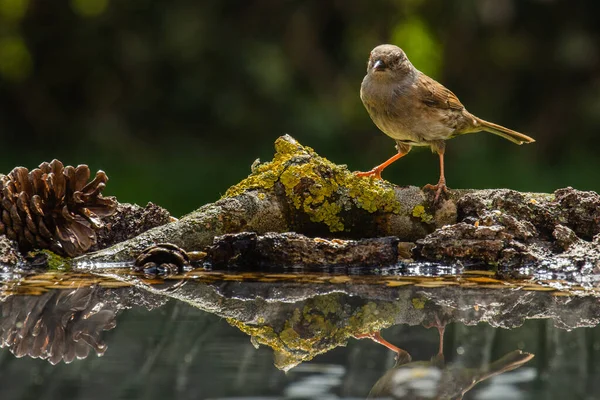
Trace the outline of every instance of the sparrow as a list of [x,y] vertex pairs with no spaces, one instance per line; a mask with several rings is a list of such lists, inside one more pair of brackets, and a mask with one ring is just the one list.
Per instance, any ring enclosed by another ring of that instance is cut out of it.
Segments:
[[460,135],[482,131],[490,132],[518,144],[535,142],[533,138],[477,117],[467,111],[456,95],[441,84],[421,72],[413,66],[402,49],[395,45],[384,44],[376,47],[371,51],[367,67],[367,73],[361,84],[360,97],[372,120],[379,129],[396,141],[397,154],[368,172],[357,172],[357,176],[373,176],[381,180],[381,172],[392,163],[407,154],[413,146],[428,146],[439,155],[440,167],[440,178],[436,185],[427,184],[424,188],[436,190],[436,203],[442,191],[447,192],[446,180],[444,173],[444,163],[445,141]]

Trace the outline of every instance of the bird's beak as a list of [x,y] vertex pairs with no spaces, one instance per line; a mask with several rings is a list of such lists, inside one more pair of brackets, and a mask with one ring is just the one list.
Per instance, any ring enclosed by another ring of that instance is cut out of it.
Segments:
[[373,69],[376,71],[381,71],[385,69],[385,65],[383,61],[381,60],[376,60],[374,64],[373,65]]

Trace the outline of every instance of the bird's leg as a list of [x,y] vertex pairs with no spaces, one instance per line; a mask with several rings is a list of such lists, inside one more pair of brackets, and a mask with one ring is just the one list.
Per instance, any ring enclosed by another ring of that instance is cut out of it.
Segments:
[[435,322],[424,326],[427,328],[436,327],[438,331],[439,335],[439,347],[437,355],[433,358],[437,358],[442,364],[444,360],[444,337],[446,322],[440,321],[439,316],[435,313]]
[[432,149],[438,153],[440,162],[440,177],[438,183],[435,185],[428,184],[424,186],[424,189],[434,190],[436,192],[434,200],[436,204],[442,191],[447,195],[448,191],[446,184],[446,181],[444,173],[444,160],[445,146],[445,142],[441,141],[440,142],[436,142],[431,145]]
[[381,336],[380,332],[372,332],[364,334],[356,335],[355,334],[354,338],[360,339],[369,338],[375,342],[380,344],[395,352],[396,354],[396,360],[402,360],[405,362],[410,362],[411,358],[410,354],[404,350],[392,344],[386,340]]
[[438,356],[443,357],[443,351],[444,347],[443,345],[444,340],[445,324],[440,324],[438,319],[438,325],[436,326],[438,330],[440,343],[439,344]]
[[382,179],[381,174],[384,169],[394,162],[407,154],[410,150],[411,146],[401,142],[397,142],[396,148],[398,153],[393,156],[383,163],[377,166],[371,170],[366,172],[356,172],[355,175],[359,177],[375,176],[378,179]]

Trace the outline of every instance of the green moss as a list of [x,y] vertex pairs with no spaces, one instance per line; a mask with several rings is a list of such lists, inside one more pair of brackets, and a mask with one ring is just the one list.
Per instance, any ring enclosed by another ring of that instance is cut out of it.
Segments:
[[47,259],[48,269],[56,271],[70,271],[72,267],[71,263],[72,261],[71,259],[60,256],[49,250],[38,250],[28,253],[33,257],[40,254],[45,255]]
[[400,213],[400,204],[396,199],[393,187],[385,182],[372,179],[357,177],[344,166],[339,166],[319,156],[310,148],[301,145],[289,136],[278,138],[275,144],[276,153],[272,161],[258,165],[249,177],[227,190],[225,197],[237,196],[247,190],[258,189],[271,190],[276,183],[280,182],[291,205],[307,214],[312,222],[326,224],[331,232],[337,232],[345,230],[342,213],[344,201],[354,201],[355,205],[372,213],[378,211]]
[[430,223],[434,220],[434,216],[430,214],[427,213],[424,206],[422,205],[418,205],[413,208],[412,212],[412,216],[418,218],[423,222],[426,223]]

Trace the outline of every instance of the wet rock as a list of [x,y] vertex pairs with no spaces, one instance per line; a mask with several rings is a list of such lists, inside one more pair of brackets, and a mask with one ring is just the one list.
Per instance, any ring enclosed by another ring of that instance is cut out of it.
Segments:
[[16,242],[9,240],[5,235],[0,235],[0,267],[4,266],[9,267],[13,267],[19,264],[22,260],[22,256],[18,251]]
[[566,251],[569,247],[575,243],[579,242],[581,240],[577,236],[574,231],[567,227],[563,225],[559,224],[555,228],[552,234],[555,239],[556,239],[556,243],[557,247],[563,251]]
[[559,270],[562,272],[577,272],[581,278],[585,280],[587,275],[591,273],[596,274],[600,271],[600,235],[597,235],[591,242],[584,240],[578,238],[573,231],[559,225],[555,231],[557,238],[557,245],[561,246],[565,251],[560,254],[547,258],[540,268],[547,266],[554,270]]
[[595,235],[600,233],[600,195],[594,192],[588,191],[580,191],[568,186],[567,188],[559,189],[554,192],[556,201],[560,206],[560,219],[565,221],[565,224],[571,228],[579,237],[589,240]]
[[[527,231],[533,235],[542,234],[549,236],[558,222],[560,210],[557,203],[552,201],[551,195],[523,193],[505,189],[487,190],[468,193],[457,201],[459,221],[469,218],[480,219],[490,218],[490,212],[500,212],[499,216],[505,221],[496,220],[502,224],[513,225],[515,220]],[[525,236],[530,235],[524,232]]]
[[494,210],[492,211],[483,213],[481,224],[489,226],[496,225],[502,226],[516,239],[523,241],[527,241],[527,240],[538,236],[538,233],[534,225],[530,222],[526,220],[519,220],[513,216],[503,213],[498,210]]
[[574,231],[576,235],[583,239],[589,240],[596,234],[600,232],[600,195],[594,192],[581,191],[568,187],[554,191],[554,195],[523,193],[511,190],[488,190],[469,193],[462,197],[457,201],[459,221],[469,218],[483,218],[486,213],[493,210],[498,210],[522,223],[529,222],[539,233],[550,238],[556,225],[561,224]]
[[399,241],[397,237],[388,237],[358,240],[312,238],[296,233],[268,233],[264,235],[259,235],[252,233],[242,233],[224,235],[216,238],[213,245],[207,251],[206,263],[214,268],[234,267],[239,268],[259,268],[296,266],[309,267],[370,267],[388,265],[392,265],[398,262],[399,252]]
[[153,203],[150,202],[144,207],[134,204],[123,203],[118,205],[115,214],[103,219],[104,225],[96,234],[97,238],[97,244],[91,248],[91,251],[99,250],[135,237],[144,232],[156,227],[164,225],[171,222],[172,218],[169,212],[165,209]]
[[446,226],[435,231],[421,240],[417,241],[417,252],[421,257],[432,260],[474,260],[486,262],[497,262],[501,256],[501,251],[511,243],[513,236],[507,232],[506,228],[500,225],[484,226],[476,226],[463,223],[457,223],[457,224]]

